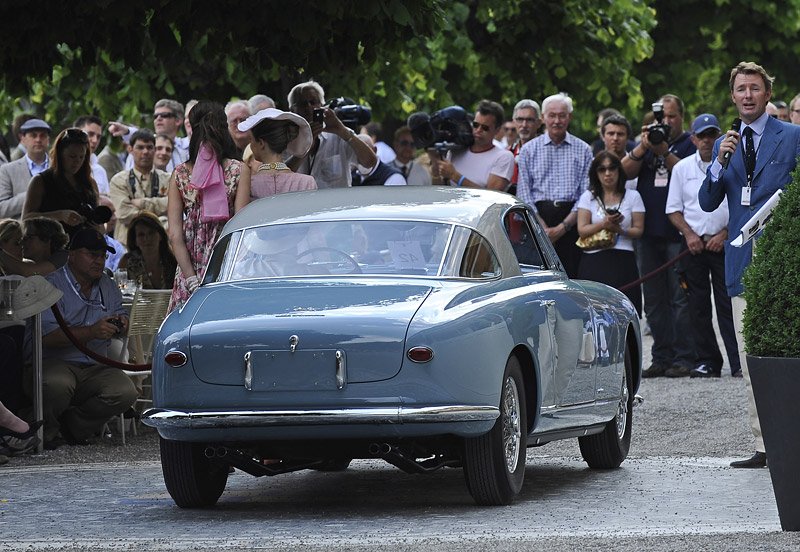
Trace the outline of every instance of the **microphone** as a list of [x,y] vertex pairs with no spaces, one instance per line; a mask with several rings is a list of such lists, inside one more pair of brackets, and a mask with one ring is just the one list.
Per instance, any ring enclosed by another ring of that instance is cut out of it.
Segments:
[[[731,156],[732,152],[729,151],[724,154],[723,159],[722,165],[723,169],[727,169]],[[741,123],[741,121],[738,117],[734,119],[730,130],[737,131],[737,133]]]

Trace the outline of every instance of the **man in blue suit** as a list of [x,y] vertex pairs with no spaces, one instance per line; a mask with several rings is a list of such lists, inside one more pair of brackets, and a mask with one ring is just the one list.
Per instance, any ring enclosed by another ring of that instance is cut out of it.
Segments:
[[[731,70],[730,82],[731,98],[737,108],[741,122],[737,129],[729,131],[716,142],[712,154],[714,158],[698,195],[699,203],[704,211],[714,211],[727,196],[729,212],[729,240],[735,239],[740,233],[742,227],[752,216],[778,189],[783,189],[790,181],[800,150],[800,126],[792,125],[771,117],[766,113],[766,107],[771,97],[773,78],[760,66],[752,62],[741,62]],[[725,245],[725,270],[727,290],[732,299],[734,323],[739,337],[741,363],[748,393],[748,407],[751,427],[756,441],[756,454],[751,458],[731,463],[732,468],[758,468],[766,466],[767,459],[743,349],[742,318],[744,306],[742,275],[753,255],[753,240],[740,248],[732,247],[728,241]]]

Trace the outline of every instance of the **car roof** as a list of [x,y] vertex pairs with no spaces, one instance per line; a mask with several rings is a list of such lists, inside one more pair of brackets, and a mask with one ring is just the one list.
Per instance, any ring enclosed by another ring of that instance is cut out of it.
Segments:
[[371,186],[286,193],[260,199],[249,204],[232,218],[225,226],[222,235],[245,228],[273,223],[306,222],[321,220],[363,220],[367,219],[422,220],[461,224],[479,230],[488,225],[497,225],[503,212],[515,205],[523,205],[518,199],[508,194],[494,191],[437,186]]

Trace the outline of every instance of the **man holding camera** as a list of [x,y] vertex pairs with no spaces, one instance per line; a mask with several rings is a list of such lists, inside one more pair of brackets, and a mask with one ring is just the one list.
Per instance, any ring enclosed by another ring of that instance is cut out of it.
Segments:
[[[681,160],[697,151],[689,133],[683,131],[683,102],[676,96],[668,93],[653,105],[656,122],[642,128],[641,142],[622,159],[622,166],[629,180],[638,176],[637,188],[645,204],[646,212],[644,232],[638,243],[637,254],[642,275],[653,272],[681,253],[682,238],[665,214],[671,169]],[[682,285],[681,277],[674,265],[658,272],[643,283],[644,311],[652,333],[653,341],[651,366],[643,371],[643,377],[687,377],[694,367],[695,355],[687,297]]]
[[449,151],[446,160],[434,159],[433,174],[449,181],[452,186],[506,191],[514,171],[514,158],[511,152],[494,144],[493,140],[504,121],[503,107],[494,101],[482,100],[477,106],[472,125],[473,145],[459,152]]
[[306,119],[311,127],[314,140],[311,149],[304,157],[293,157],[286,161],[291,170],[304,174],[309,174],[315,178],[318,189],[344,187],[350,187],[352,183],[351,170],[359,165],[370,170],[377,164],[378,159],[371,147],[357,138],[353,130],[345,126],[332,109],[324,106],[325,100],[323,87],[314,81],[308,81],[294,86],[288,96],[288,102],[292,111]]
[[[46,310],[42,315],[44,373],[43,371],[44,439],[46,448],[52,449],[64,444],[87,444],[109,418],[124,412],[133,405],[138,394],[132,380],[120,370],[98,363],[76,348],[58,324],[52,311]],[[128,319],[118,287],[104,272],[104,264],[107,252],[115,252],[95,228],[83,228],[75,233],[70,243],[67,264],[46,277],[51,284],[64,293],[57,305],[72,335],[82,344],[100,355],[108,356],[112,338],[120,336],[127,331]],[[32,327],[29,323],[26,334],[26,351],[32,351]],[[24,380],[30,385],[34,378],[29,372]]]

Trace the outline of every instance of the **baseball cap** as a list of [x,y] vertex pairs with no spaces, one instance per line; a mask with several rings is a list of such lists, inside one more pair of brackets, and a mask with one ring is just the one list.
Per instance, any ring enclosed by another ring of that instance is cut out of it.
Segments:
[[84,248],[90,251],[107,251],[111,253],[116,253],[116,250],[108,244],[100,232],[92,228],[84,228],[77,231],[72,238],[68,247],[70,251]]
[[51,127],[43,120],[34,118],[27,121],[20,126],[20,131],[24,132],[37,129],[41,129],[46,130],[49,132],[51,131]]
[[698,116],[692,123],[692,133],[696,135],[712,128],[721,131],[717,118],[713,114],[705,113]]

